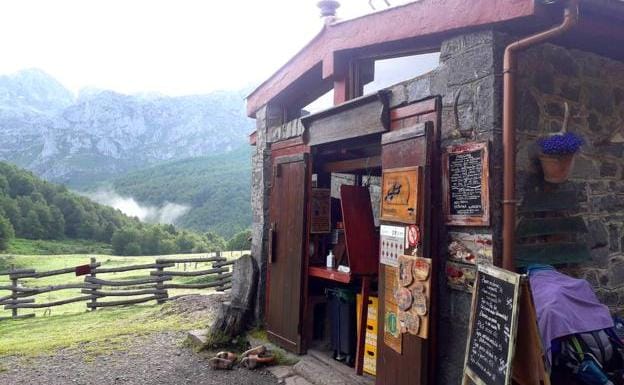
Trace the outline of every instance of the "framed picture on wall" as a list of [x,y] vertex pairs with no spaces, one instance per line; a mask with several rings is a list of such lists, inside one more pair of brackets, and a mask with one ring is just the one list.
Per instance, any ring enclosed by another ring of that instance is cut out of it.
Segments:
[[381,199],[381,220],[411,224],[416,224],[419,219],[419,206],[421,190],[422,167],[407,167],[405,168],[400,168],[384,170],[382,174]]
[[310,232],[314,234],[327,233],[331,232],[331,189],[316,188],[312,188],[311,211],[311,228]]

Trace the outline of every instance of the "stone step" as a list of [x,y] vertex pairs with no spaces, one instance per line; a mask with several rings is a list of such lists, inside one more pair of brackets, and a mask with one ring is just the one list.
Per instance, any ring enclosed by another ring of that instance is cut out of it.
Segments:
[[306,379],[314,385],[370,385],[374,384],[374,380],[370,377],[364,376],[357,376],[352,368],[347,367],[341,363],[334,360],[320,352],[311,351],[305,356],[301,357],[300,361],[294,367],[295,372]]
[[317,359],[325,364],[337,372],[351,381],[355,384],[362,385],[373,385],[375,382],[374,378],[368,375],[359,376],[355,374],[355,369],[335,360],[331,357],[331,353],[327,352],[323,352],[319,350],[313,349],[308,349],[308,355]]
[[208,337],[208,329],[198,329],[196,330],[192,330],[187,333],[187,340],[191,347],[196,350],[200,350],[206,345]]

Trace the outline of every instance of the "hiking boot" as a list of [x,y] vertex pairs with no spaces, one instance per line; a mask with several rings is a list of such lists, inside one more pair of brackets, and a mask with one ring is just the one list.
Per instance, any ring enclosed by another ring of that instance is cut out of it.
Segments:
[[241,360],[241,366],[251,370],[255,369],[258,365],[262,364],[265,365],[269,365],[273,363],[275,359],[274,355],[265,352],[263,355],[259,355],[253,354],[249,355]]
[[266,353],[267,349],[265,345],[262,345],[255,347],[244,352],[244,353],[240,356],[244,358],[249,356],[252,355],[261,355]]
[[212,370],[231,370],[234,364],[234,361],[229,360],[217,357],[215,357],[208,360],[209,366],[210,366]]
[[225,351],[217,353],[216,358],[219,358],[227,360],[234,362],[236,362],[237,358],[238,358],[237,355],[231,352],[228,352]]

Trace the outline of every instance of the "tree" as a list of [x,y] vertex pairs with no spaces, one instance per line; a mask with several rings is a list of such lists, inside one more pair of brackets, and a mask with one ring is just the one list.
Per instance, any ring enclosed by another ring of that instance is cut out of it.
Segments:
[[7,179],[4,175],[0,175],[0,195],[4,195],[8,194],[9,190],[9,184]]
[[204,238],[206,239],[209,249],[209,251],[213,252],[214,251],[222,251],[226,249],[226,242],[224,238],[217,234],[209,231],[204,234]]
[[227,250],[251,250],[251,230],[245,230],[238,233],[228,241],[227,246]]
[[127,244],[124,249],[123,255],[129,256],[133,256],[142,255],[142,253],[141,246],[136,242],[132,242],[128,244]]
[[35,189],[34,178],[31,174],[15,174],[9,179],[10,189],[10,193],[11,197],[23,196],[27,196],[31,194]]
[[[126,249],[127,245],[131,243],[135,243],[140,250],[140,243],[141,236],[140,232],[136,229],[132,228],[124,228],[119,230],[118,230],[113,234],[111,244],[112,242],[113,251],[118,255],[126,255]],[[132,254],[135,255],[140,255],[140,251],[138,254]]]
[[0,210],[0,250],[5,251],[8,247],[9,242],[15,235],[14,230],[12,226],[10,221],[5,217],[3,212]]
[[176,240],[176,244],[179,252],[186,253],[191,253],[195,247],[195,243],[196,239],[189,232],[183,231],[177,236]]
[[44,234],[44,229],[35,210],[30,210],[26,215],[23,221],[23,227],[21,235],[25,238],[32,239],[41,239]]

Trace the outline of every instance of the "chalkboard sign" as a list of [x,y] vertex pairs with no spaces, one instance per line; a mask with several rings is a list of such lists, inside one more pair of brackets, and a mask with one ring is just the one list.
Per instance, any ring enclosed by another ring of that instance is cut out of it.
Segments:
[[444,204],[446,223],[454,225],[489,225],[489,180],[488,164],[489,160],[487,143],[470,143],[466,144],[448,147],[443,158],[443,180],[445,195]]
[[511,365],[517,328],[518,301],[520,282],[520,275],[488,265],[479,265],[473,296],[470,326],[466,354],[464,374],[464,384],[467,376],[478,385],[509,385],[511,376]]

